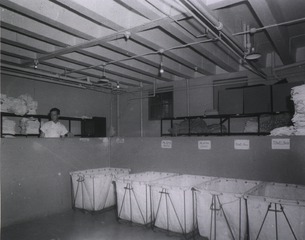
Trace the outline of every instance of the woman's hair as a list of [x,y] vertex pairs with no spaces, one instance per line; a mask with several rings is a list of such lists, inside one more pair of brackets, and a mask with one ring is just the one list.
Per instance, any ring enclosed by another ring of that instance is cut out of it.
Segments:
[[53,108],[49,111],[49,115],[52,113],[50,112],[56,111],[59,116],[60,114],[60,110],[57,108]]

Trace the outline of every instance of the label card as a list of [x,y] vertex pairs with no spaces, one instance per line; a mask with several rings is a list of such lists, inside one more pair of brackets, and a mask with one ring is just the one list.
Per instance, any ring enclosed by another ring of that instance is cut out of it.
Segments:
[[288,138],[286,139],[272,139],[272,149],[280,149],[289,150],[290,148],[290,139]]
[[211,148],[211,140],[199,140],[198,143],[198,149],[201,150],[210,150]]
[[161,148],[169,149],[172,148],[172,140],[162,140],[161,143]]
[[239,150],[249,150],[250,148],[250,140],[244,139],[240,140],[234,140],[234,149]]

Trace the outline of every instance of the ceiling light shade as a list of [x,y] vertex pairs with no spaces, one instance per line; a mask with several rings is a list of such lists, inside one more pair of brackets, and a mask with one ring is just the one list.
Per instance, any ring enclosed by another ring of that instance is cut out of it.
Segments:
[[34,69],[37,69],[38,67],[39,62],[38,59],[35,59],[34,62]]
[[252,61],[250,60],[256,60],[260,58],[261,58],[262,55],[261,54],[256,52],[251,52],[253,53],[250,53],[246,55],[245,54],[245,59],[248,60]]

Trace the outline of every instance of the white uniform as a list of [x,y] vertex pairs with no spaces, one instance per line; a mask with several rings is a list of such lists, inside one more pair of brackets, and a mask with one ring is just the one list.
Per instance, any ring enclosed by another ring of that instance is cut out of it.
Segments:
[[58,138],[67,134],[68,132],[65,126],[59,122],[55,123],[52,121],[48,121],[42,125],[41,130],[45,135],[46,138]]

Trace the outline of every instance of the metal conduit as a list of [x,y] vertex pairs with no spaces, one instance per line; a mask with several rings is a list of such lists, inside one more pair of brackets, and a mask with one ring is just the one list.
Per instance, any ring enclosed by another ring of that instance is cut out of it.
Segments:
[[244,52],[228,35],[222,24],[209,12],[207,7],[201,2],[196,0],[176,0],[180,5],[184,7],[189,14],[190,14],[205,27],[222,43],[233,53],[240,59],[247,63],[250,71],[261,77],[266,79],[266,75],[258,69],[250,62],[244,59]]

